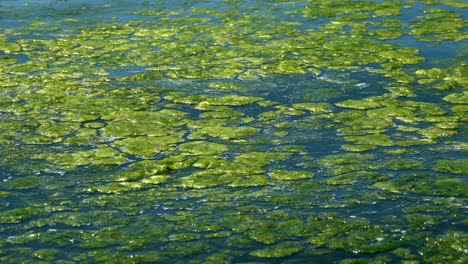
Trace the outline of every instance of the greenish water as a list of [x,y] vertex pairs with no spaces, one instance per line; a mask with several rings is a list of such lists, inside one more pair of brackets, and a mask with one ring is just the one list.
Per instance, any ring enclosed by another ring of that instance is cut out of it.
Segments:
[[0,1],[0,263],[13,263],[359,263],[466,263],[468,250],[467,219],[468,172],[466,131],[468,111],[467,33],[465,29],[468,5],[460,1],[314,1],[239,1],[235,0],[177,1],[8,1]]

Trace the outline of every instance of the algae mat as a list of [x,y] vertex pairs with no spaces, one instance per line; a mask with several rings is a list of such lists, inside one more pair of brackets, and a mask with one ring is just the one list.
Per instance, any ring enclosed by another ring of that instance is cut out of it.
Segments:
[[0,2],[0,262],[5,263],[432,263],[467,263],[468,248],[467,220],[468,171],[466,131],[468,118],[467,3],[455,0],[350,1],[249,1],[225,0],[173,1],[83,1],[75,0],[37,1],[9,0]]

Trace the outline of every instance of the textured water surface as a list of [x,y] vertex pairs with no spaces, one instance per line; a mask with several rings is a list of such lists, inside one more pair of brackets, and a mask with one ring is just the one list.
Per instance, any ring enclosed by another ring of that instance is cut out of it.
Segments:
[[395,1],[242,1],[232,0],[178,1],[37,1],[9,0],[0,3],[0,263],[153,263],[466,263],[468,250],[467,220],[468,170],[466,133],[468,105],[466,2],[453,0]]

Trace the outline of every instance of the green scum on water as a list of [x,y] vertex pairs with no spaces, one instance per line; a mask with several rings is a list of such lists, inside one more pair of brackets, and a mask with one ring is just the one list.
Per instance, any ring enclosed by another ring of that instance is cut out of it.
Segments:
[[51,0],[41,1],[10,0],[0,2],[0,263],[403,263],[468,263],[467,205],[468,169],[466,133],[468,112],[467,4],[457,0],[412,0],[390,1],[338,0],[274,1],[270,0],[120,1]]

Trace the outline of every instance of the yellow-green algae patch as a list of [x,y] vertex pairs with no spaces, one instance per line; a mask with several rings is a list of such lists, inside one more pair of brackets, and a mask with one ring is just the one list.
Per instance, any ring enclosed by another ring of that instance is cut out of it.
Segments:
[[468,104],[468,93],[466,90],[465,92],[459,93],[455,93],[448,95],[442,99],[449,102],[451,103],[462,104]]
[[4,186],[9,189],[27,189],[36,187],[43,183],[43,181],[40,177],[36,176],[26,176],[28,177],[17,178],[9,180],[8,181],[4,183]]
[[0,213],[0,223],[3,224],[10,224],[23,222],[33,218],[41,212],[41,210],[37,208],[30,207],[27,207],[23,208],[19,208],[11,210],[4,211]]
[[457,262],[462,263],[468,260],[466,255],[468,239],[468,235],[464,232],[458,231],[449,231],[436,237],[431,237],[429,240],[428,238],[423,251],[425,254],[423,259],[429,263],[452,262]]
[[352,152],[363,152],[375,149],[376,147],[376,146],[371,144],[357,145],[352,145],[346,144],[341,146],[344,150]]
[[352,99],[337,103],[335,105],[340,107],[358,109],[363,109],[363,110],[375,108],[380,106],[382,105],[378,102],[373,101],[357,100],[350,100]]
[[272,178],[280,180],[284,180],[288,181],[289,180],[298,180],[310,178],[313,176],[313,173],[308,172],[296,171],[277,170],[275,171],[274,171],[269,174]]
[[450,40],[461,41],[466,38],[462,31],[466,23],[462,17],[462,15],[455,12],[445,10],[441,9],[426,9],[424,15],[419,17],[416,23],[412,25],[412,29],[411,33],[417,36],[419,40],[424,41],[428,41],[432,42],[435,41]]
[[216,167],[199,171],[181,179],[180,184],[182,187],[199,189],[212,187],[222,185],[227,185],[235,187],[248,186],[263,186],[267,184],[266,177],[262,176],[263,171],[261,168],[257,167],[246,166],[238,163],[233,163],[223,162]]
[[357,144],[365,144],[377,146],[392,146],[394,145],[392,140],[390,139],[388,135],[382,134],[372,134],[374,135],[354,136],[345,136],[343,140]]
[[258,133],[259,129],[254,127],[246,126],[199,126],[199,123],[195,126],[189,123],[189,127],[194,130],[193,131],[189,138],[196,139],[204,139],[208,137],[213,137],[222,139],[227,140],[231,140],[238,139]]
[[224,145],[205,141],[193,141],[195,142],[190,142],[179,145],[179,149],[183,151],[192,155],[213,155],[220,154],[227,151],[228,148]]
[[79,126],[75,123],[59,123],[51,121],[45,121],[41,122],[37,130],[37,132],[41,135],[48,137],[55,138],[60,138],[65,136],[69,134]]
[[468,160],[466,159],[460,159],[456,160],[438,160],[434,169],[437,171],[458,174],[468,174]]
[[177,132],[170,135],[158,137],[145,137],[147,136],[127,138],[113,142],[112,145],[126,153],[146,158],[150,158],[156,154],[161,152],[170,150],[175,148],[175,144],[186,141],[183,138],[185,132]]
[[411,174],[409,175],[403,175],[387,181],[374,184],[374,187],[384,190],[397,193],[408,192],[412,192],[420,194],[428,195],[451,196],[465,196],[468,192],[468,184],[462,179],[454,177],[428,175],[424,174]]
[[94,149],[81,151],[77,151],[72,153],[63,153],[59,154],[51,153],[45,153],[33,155],[35,159],[45,159],[54,164],[58,165],[60,169],[71,170],[75,170],[78,166],[95,165],[118,165],[123,164],[127,161],[126,156],[120,153],[116,150],[110,147],[99,147]]
[[316,114],[326,113],[331,111],[330,106],[328,103],[297,103],[299,104],[294,104],[293,107],[300,110],[306,110]]
[[215,105],[236,106],[240,106],[250,104],[256,102],[263,101],[263,98],[257,97],[242,96],[236,95],[226,95],[228,96],[220,97],[209,97],[204,100],[200,102],[200,104]]
[[34,258],[47,261],[54,261],[56,255],[59,251],[55,249],[40,249],[33,252],[32,255]]

